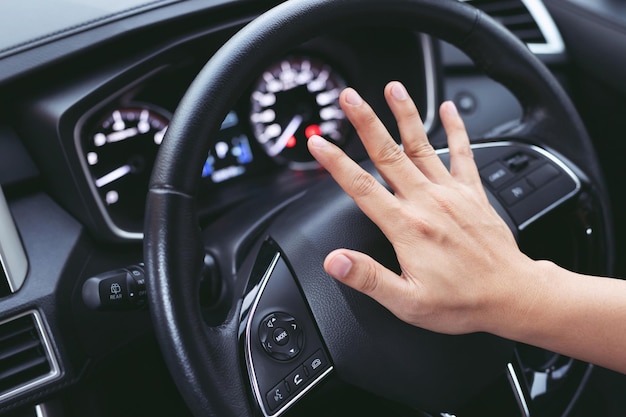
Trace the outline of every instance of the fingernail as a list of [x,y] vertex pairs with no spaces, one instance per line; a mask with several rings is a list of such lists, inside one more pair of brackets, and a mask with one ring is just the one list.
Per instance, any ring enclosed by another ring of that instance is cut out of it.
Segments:
[[356,91],[352,89],[347,89],[345,94],[345,98],[347,103],[354,106],[358,106],[362,104],[363,100],[362,99]]
[[346,277],[352,267],[353,263],[349,258],[342,254],[334,256],[331,261],[328,265],[328,273],[332,276],[339,279]]
[[308,145],[317,148],[322,148],[326,146],[328,142],[323,138],[317,135],[312,135],[308,140]]
[[444,109],[450,116],[459,116],[459,114],[455,104],[453,101],[447,101],[443,103]]
[[394,82],[391,88],[391,94],[395,99],[400,100],[405,100],[408,98],[408,94],[405,88],[401,83],[397,82]]

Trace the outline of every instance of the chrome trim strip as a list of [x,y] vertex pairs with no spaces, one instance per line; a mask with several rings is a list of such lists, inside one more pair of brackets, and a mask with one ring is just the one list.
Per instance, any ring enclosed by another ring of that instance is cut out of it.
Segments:
[[531,52],[538,54],[560,54],[565,52],[565,45],[560,33],[554,21],[545,6],[541,0],[521,0],[525,5],[531,15],[535,20],[539,29],[546,40],[546,43],[529,43],[528,46]]
[[0,236],[0,263],[6,274],[10,291],[13,293],[19,290],[25,281],[28,269],[28,261],[16,227],[12,217],[6,200],[0,186],[0,229],[2,233]]
[[[568,200],[579,192],[582,186],[580,180],[572,170],[564,163],[550,152],[536,145],[531,145],[509,141],[503,141],[497,142],[472,144],[470,145],[472,149],[476,149],[492,147],[517,146],[526,147],[544,156],[557,165],[575,182],[575,189],[541,211],[518,226],[519,231],[523,230],[531,224],[564,202]],[[436,150],[437,154],[449,153],[448,147]]]
[[[109,105],[117,98],[123,96],[126,92],[130,91],[142,82],[159,73],[168,68],[168,65],[163,65],[136,79],[122,89],[111,95],[92,108],[80,117],[74,128],[74,145],[77,152],[77,157],[82,168],[85,179],[90,189],[95,202],[108,229],[117,237],[128,240],[141,240],[144,236],[142,232],[131,232],[123,229],[116,225],[111,217],[100,196],[85,158],[81,134],[87,120],[99,111]],[[133,102],[132,104],[145,106],[151,109],[152,105],[147,103],[137,103]],[[162,109],[158,110],[162,112],[166,110]]]
[[419,34],[423,56],[424,68],[426,96],[427,105],[426,106],[426,114],[424,115],[423,124],[426,133],[429,134],[434,125],[436,114],[437,99],[435,62],[431,36],[424,34]]
[[519,225],[519,229],[523,230],[535,221],[574,196],[579,192],[582,186],[580,180],[572,170],[558,158],[551,153],[544,149],[534,145],[529,145],[530,148],[545,156],[561,168],[575,183],[575,189],[543,210],[523,223]]
[[507,367],[507,379],[508,379],[519,407],[523,417],[530,417],[530,413],[528,405],[518,377],[516,372],[512,364],[508,362]]
[[251,341],[251,331],[253,318],[263,293],[280,257],[280,253],[278,251],[274,256],[268,268],[262,278],[257,292],[247,317],[245,332],[245,357],[250,376],[250,380],[255,396],[263,414],[266,417],[275,417],[281,414],[313,388],[335,368],[332,365],[324,372],[312,381],[307,387],[278,409],[273,414],[266,410],[262,394],[258,385],[253,360],[252,362]]
[[50,381],[58,378],[61,374],[60,366],[53,352],[52,345],[48,335],[44,330],[43,320],[40,314],[37,310],[30,310],[0,322],[0,326],[6,323],[28,315],[33,315],[35,326],[39,336],[47,359],[50,366],[50,372],[15,388],[0,395],[0,402],[8,398],[22,393],[29,390],[33,389]]
[[[246,364],[248,368],[250,380],[257,402],[261,408],[264,415],[269,416],[265,409],[263,398],[258,385],[256,374],[252,357],[251,338],[252,320],[257,309],[262,295],[268,283],[272,273],[275,268],[277,263],[280,258],[280,253],[277,252],[274,256],[269,266],[263,276],[259,285],[259,288],[251,304],[251,307],[248,313],[245,330],[245,354]],[[244,305],[246,304],[244,299]]]
[[[542,1],[543,0],[518,0],[522,2],[537,25],[544,38],[546,39],[546,43],[528,43],[527,45],[530,51],[535,54],[561,54],[565,52],[565,45],[560,33],[554,21]],[[471,3],[474,0],[458,0],[458,1]]]
[[46,410],[42,404],[39,404],[35,406],[35,409],[36,417],[48,417],[48,412],[47,414]]

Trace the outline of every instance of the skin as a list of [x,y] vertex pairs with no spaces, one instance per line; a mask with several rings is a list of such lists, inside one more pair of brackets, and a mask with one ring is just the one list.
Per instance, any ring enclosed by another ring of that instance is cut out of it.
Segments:
[[340,96],[341,107],[355,128],[378,171],[392,189],[392,194],[336,146],[320,137],[312,137],[308,143],[310,152],[370,219],[376,223],[394,247],[402,272],[399,276],[365,254],[347,249],[337,249],[326,257],[324,267],[328,274],[343,283],[370,296],[407,323],[441,333],[458,334],[483,331],[557,352],[626,373],[626,281],[575,274],[547,261],[532,260],[520,251],[510,230],[488,202],[472,154],[464,124],[452,102],[444,102],[440,108],[441,121],[447,134],[451,160],[450,171],[442,164],[428,140],[417,109],[401,82],[390,82],[383,92],[397,122],[404,147],[398,146],[371,108],[352,88],[345,89]]

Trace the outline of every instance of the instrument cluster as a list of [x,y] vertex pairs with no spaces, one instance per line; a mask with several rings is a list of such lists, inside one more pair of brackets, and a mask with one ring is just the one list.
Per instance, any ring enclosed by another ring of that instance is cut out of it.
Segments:
[[[322,59],[304,53],[285,57],[267,68],[225,118],[199,175],[206,179],[206,187],[211,188],[241,178],[282,169],[298,172],[319,168],[307,149],[306,142],[311,135],[321,135],[341,146],[346,143],[349,124],[338,103],[339,94],[347,84],[342,72]],[[166,136],[167,128],[178,101],[185,90],[184,78],[171,73],[148,79],[86,115],[80,121],[76,136],[76,147],[90,187],[106,220],[112,229],[126,233],[140,233],[142,229],[145,200],[149,180],[159,146]]]

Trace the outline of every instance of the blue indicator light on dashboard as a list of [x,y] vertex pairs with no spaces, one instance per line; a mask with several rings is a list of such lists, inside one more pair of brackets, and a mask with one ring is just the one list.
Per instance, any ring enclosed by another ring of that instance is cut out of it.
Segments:
[[253,155],[249,143],[249,139],[244,134],[233,139],[233,148],[232,153],[237,159],[238,163],[243,164],[247,164],[253,161]]
[[209,156],[205,162],[202,171],[202,176],[203,178],[208,177],[213,173],[214,169],[214,157],[210,155]]

